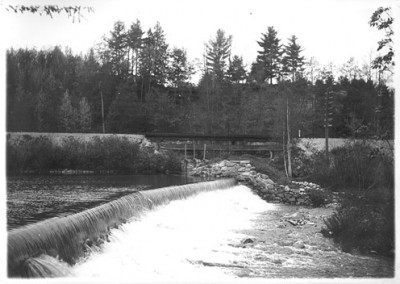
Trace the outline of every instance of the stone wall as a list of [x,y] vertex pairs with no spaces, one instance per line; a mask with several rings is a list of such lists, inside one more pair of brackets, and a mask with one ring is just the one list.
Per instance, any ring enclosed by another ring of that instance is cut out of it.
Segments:
[[[313,204],[310,194],[314,191],[325,191],[319,186],[313,183],[305,182],[293,182],[289,185],[279,185],[270,179],[268,175],[257,172],[249,160],[242,160],[238,161],[230,160],[225,160],[215,163],[194,159],[194,160],[187,160],[189,174],[193,176],[197,176],[205,178],[215,178],[232,177],[236,178],[239,183],[249,186],[257,194],[263,199],[269,202],[289,204],[293,205],[312,206]],[[331,197],[325,202],[336,202],[338,201]]]

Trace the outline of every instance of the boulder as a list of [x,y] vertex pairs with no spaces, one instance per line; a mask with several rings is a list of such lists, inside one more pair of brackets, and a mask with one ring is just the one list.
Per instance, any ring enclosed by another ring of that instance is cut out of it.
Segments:
[[303,241],[298,241],[294,243],[293,246],[298,249],[304,249],[305,247],[305,245]]
[[236,164],[230,161],[226,161],[225,164],[226,167],[234,167]]
[[267,184],[266,187],[268,190],[271,190],[275,189],[275,186],[272,184]]
[[270,179],[265,179],[262,181],[266,184],[274,184],[274,182]]

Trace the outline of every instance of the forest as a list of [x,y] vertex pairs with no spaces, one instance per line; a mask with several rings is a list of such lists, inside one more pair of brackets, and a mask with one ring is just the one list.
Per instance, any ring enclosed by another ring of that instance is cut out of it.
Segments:
[[[58,46],[45,50],[11,48],[7,50],[7,131],[12,132],[20,131],[25,132],[143,133],[158,132],[231,135],[240,134],[265,135],[278,139],[290,128],[290,137],[324,137],[324,124],[328,123],[330,137],[380,137],[393,138],[394,91],[386,85],[385,74],[390,74],[385,65],[371,59],[369,63],[360,67],[353,57],[340,66],[321,66],[315,58],[305,58],[302,54],[303,48],[295,34],[285,41],[281,39],[273,26],[260,36],[258,54],[251,66],[245,66],[241,56],[231,53],[233,37],[220,28],[206,45],[202,64],[189,61],[185,48],[170,47],[160,22],[146,31],[138,20],[128,26],[123,22],[117,21],[106,37],[85,54],[75,54],[67,47]],[[192,79],[196,71],[201,79],[195,84]]]

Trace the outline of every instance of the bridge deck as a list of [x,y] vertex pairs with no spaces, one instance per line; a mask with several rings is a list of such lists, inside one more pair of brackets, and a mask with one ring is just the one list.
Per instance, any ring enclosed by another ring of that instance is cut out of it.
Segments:
[[268,136],[256,135],[224,135],[202,134],[190,134],[168,133],[145,133],[146,138],[153,140],[155,139],[162,140],[191,140],[202,141],[206,140],[211,141],[236,141],[257,142],[263,142],[272,141],[272,138]]
[[[206,151],[220,151],[241,152],[271,152],[282,151],[282,146],[278,143],[271,143],[273,142],[263,145],[230,145],[210,144],[206,144]],[[174,144],[170,143],[168,144],[164,144],[159,146],[163,149],[177,151],[185,151],[185,144]],[[196,144],[195,142],[194,148],[199,151],[204,151],[204,144]],[[186,143],[186,151],[193,151],[193,143]]]

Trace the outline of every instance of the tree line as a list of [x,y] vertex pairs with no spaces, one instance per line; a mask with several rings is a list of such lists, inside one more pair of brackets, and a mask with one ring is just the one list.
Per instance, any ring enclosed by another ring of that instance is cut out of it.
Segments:
[[339,75],[335,76],[332,66],[319,67],[314,58],[306,59],[302,54],[303,50],[297,37],[293,34],[283,45],[274,27],[270,27],[260,36],[258,54],[248,71],[240,55],[232,54],[231,49],[233,38],[221,29],[207,42],[198,85],[191,82],[195,69],[194,63],[189,61],[185,48],[170,47],[160,23],[145,31],[138,20],[127,27],[122,21],[116,22],[108,35],[85,55],[76,55],[68,48],[55,47],[47,50],[25,49],[7,49],[7,131],[139,133],[161,132],[216,134],[257,134],[268,135],[280,140],[284,137],[324,137],[324,125],[329,118],[331,137],[372,136],[386,134],[391,138],[393,134],[394,92],[387,87],[383,79],[387,65],[382,65],[387,58],[359,67],[352,58],[339,69]]

